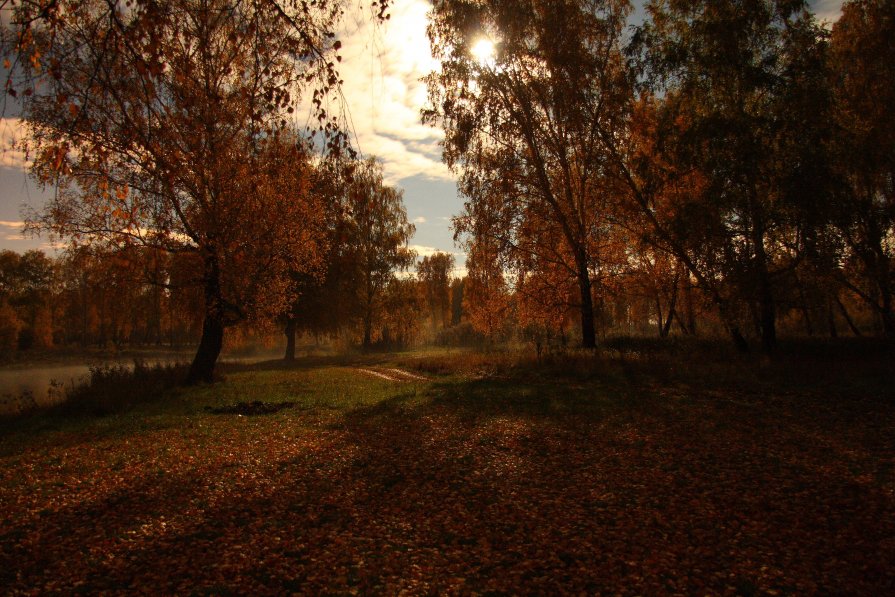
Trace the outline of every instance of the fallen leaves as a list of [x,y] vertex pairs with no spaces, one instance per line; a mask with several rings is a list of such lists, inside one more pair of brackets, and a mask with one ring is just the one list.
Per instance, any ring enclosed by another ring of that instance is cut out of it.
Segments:
[[680,398],[637,401],[607,413],[525,410],[513,399],[482,409],[484,385],[454,385],[425,404],[409,407],[395,400],[336,412],[292,409],[269,417],[245,418],[192,415],[179,426],[101,437],[63,431],[47,433],[18,449],[5,448],[0,475],[0,582],[7,593],[100,592],[224,593],[453,594],[517,593],[724,594],[890,594],[895,588],[895,490],[892,408],[877,405],[872,423],[836,404],[816,417],[798,399],[768,405]]

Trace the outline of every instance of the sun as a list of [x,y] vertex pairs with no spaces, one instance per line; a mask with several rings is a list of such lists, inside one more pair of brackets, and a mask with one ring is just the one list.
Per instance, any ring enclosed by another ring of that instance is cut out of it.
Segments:
[[495,52],[495,46],[493,42],[486,38],[481,38],[471,47],[471,54],[480,65],[485,66],[491,66],[494,64]]

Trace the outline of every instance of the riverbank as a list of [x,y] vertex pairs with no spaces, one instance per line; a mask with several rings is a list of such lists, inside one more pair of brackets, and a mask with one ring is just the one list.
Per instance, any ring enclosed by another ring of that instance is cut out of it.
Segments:
[[[88,381],[92,369],[99,369],[112,367],[132,369],[136,363],[147,366],[185,364],[193,359],[195,348],[186,347],[175,349],[147,348],[135,348],[123,350],[67,350],[37,351],[27,353],[28,358],[23,358],[0,365],[0,417],[16,416],[22,413],[55,405],[64,400],[67,394]],[[274,358],[276,353],[269,351],[235,352],[221,355],[221,362],[246,364]]]

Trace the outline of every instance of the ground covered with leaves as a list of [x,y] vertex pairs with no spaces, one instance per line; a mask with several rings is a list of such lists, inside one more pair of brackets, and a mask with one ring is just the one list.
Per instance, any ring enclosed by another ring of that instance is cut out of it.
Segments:
[[[231,372],[216,386],[171,391],[124,414],[62,418],[46,416],[5,424],[0,441],[0,587],[7,594],[148,591],[183,594],[398,594],[602,594],[893,594],[895,588],[895,424],[890,366],[882,365],[849,375],[825,366],[791,374],[752,363],[729,366],[698,379],[668,363],[643,365],[630,357],[601,362],[512,367],[475,357],[465,368],[435,357],[389,364],[413,374],[389,379],[368,374],[377,365],[345,366],[305,362],[288,368],[271,363]],[[228,406],[293,402],[293,407],[248,417]]]

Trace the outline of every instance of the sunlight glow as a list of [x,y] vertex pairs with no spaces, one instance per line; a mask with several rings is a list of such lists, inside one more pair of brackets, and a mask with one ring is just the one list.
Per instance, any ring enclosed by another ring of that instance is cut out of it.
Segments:
[[494,64],[495,52],[495,47],[493,42],[485,38],[481,38],[475,43],[471,49],[471,54],[481,66],[491,66]]

